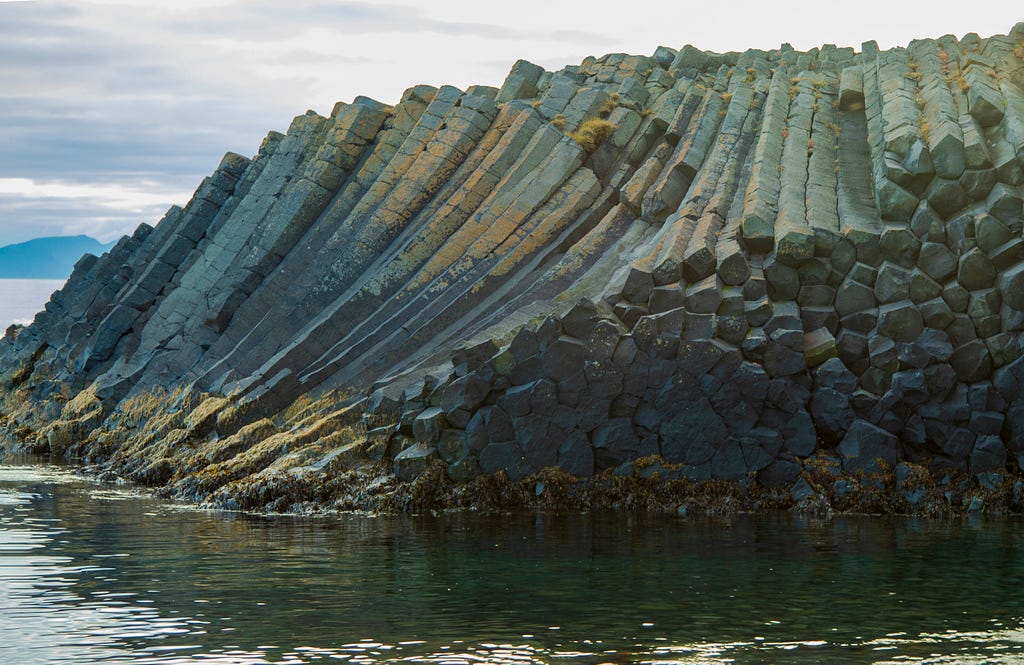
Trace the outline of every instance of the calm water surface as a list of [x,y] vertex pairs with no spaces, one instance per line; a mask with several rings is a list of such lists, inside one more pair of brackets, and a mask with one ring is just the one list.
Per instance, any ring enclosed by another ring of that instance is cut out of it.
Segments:
[[13,279],[0,279],[0,337],[7,327],[13,323],[29,324],[37,312],[41,311],[52,293],[62,287],[65,280]]
[[785,517],[701,521],[656,515],[546,515],[300,518],[248,516],[190,510],[124,490],[81,480],[54,466],[0,465],[0,663],[490,663],[1015,663],[1024,661],[1024,523],[1017,521],[939,522],[850,518],[821,521]]

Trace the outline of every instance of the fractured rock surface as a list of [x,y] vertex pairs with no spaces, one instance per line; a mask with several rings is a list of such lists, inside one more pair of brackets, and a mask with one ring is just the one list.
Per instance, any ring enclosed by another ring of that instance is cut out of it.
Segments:
[[[6,441],[117,462],[136,477],[201,499],[244,477],[266,480],[289,469],[324,474],[367,460],[391,460],[398,480],[411,480],[438,463],[456,483],[501,471],[515,480],[554,466],[581,478],[657,455],[686,478],[791,482],[807,457],[828,450],[852,473],[909,462],[965,472],[1018,471],[1024,463],[1024,213],[1024,23],[1003,36],[926,39],[886,52],[874,45],[719,54],[662,47],[651,57],[611,54],[551,73],[521,60],[500,89],[415,86],[393,108],[365,98],[295,118],[286,134],[270,133],[252,160],[230,153],[184,207],[173,207],[155,227],[144,225],[100,258],[86,256],[32,324],[0,339]],[[148,396],[162,395],[160,426],[131,419]]]

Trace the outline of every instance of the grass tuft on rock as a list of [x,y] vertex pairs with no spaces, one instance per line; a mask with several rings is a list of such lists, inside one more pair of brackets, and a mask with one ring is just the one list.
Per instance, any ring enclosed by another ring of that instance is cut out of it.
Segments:
[[570,137],[578,143],[588,155],[593,154],[612,133],[615,129],[615,125],[609,121],[599,118],[593,118],[584,121],[576,131],[571,133]]

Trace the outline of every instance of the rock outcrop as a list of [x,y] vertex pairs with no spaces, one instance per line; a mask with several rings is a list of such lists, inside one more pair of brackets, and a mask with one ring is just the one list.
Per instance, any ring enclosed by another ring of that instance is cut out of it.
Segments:
[[575,478],[640,475],[654,463],[660,479],[727,481],[841,500],[851,483],[866,486],[896,468],[922,470],[933,479],[1015,477],[1024,465],[1024,237],[1024,23],[1003,37],[944,37],[882,52],[875,46],[717,53],[659,47],[652,57],[612,54],[553,72],[519,61],[501,88],[412,87],[393,108],[366,98],[296,118],[286,134],[271,132],[252,160],[230,153],[183,208],[173,207],[155,227],[144,225],[101,257],[85,257],[29,328],[10,330],[0,343],[6,445],[73,455],[192,499],[252,507],[331,502],[321,489],[361,469],[376,468],[378,487],[345,505],[377,506],[371,499],[418,478],[459,485],[500,473],[515,481],[556,468]]

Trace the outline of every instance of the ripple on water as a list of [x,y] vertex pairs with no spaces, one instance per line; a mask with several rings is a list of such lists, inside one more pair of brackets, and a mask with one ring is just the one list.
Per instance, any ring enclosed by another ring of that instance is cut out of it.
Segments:
[[932,523],[916,520],[808,519],[787,517],[689,521],[657,515],[459,515],[321,519],[246,516],[186,510],[139,493],[89,482],[54,467],[0,466],[0,663],[231,664],[346,662],[464,664],[597,663],[1024,663],[1024,554],[1021,522]]

